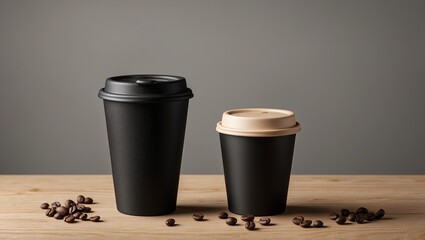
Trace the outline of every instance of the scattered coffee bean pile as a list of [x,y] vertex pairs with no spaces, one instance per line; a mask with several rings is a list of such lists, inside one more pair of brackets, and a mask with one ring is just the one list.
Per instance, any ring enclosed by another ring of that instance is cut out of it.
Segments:
[[[245,214],[241,216],[241,220],[245,222],[245,225],[244,225],[247,230],[255,230],[256,228],[255,221],[254,223],[255,216],[250,214]],[[221,212],[217,215],[219,219],[223,219],[227,225],[234,226],[237,222],[237,218],[229,216],[227,212]],[[258,221],[258,223],[265,226],[270,225],[271,221],[272,220],[268,217],[261,217]],[[194,213],[192,216],[195,221],[205,221],[205,217],[203,213]],[[172,227],[170,226],[175,226],[175,219],[171,218],[170,218],[165,221],[166,225]]]
[[85,197],[80,195],[76,198],[77,202],[72,201],[74,200],[69,199],[65,202],[63,207],[60,202],[56,201],[50,204],[46,203],[41,204],[40,208],[46,210],[46,216],[50,217],[54,217],[56,219],[63,219],[67,223],[74,223],[78,219],[85,221],[100,222],[100,216],[93,216],[89,218],[87,214],[91,212],[91,208],[82,204],[93,204],[93,199],[89,197]]
[[308,228],[312,226],[312,227],[319,228],[323,227],[324,225],[323,221],[319,220],[315,220],[314,223],[312,220],[304,219],[304,217],[302,216],[297,216],[293,218],[292,221],[295,225],[298,225],[304,228]]
[[[254,215],[249,214],[245,214],[241,216],[241,220],[245,222],[245,228],[248,230],[255,230],[256,226],[254,221],[255,217]],[[271,221],[272,220],[268,217],[261,217],[258,221],[258,223],[264,226],[270,225]]]
[[352,212],[348,209],[341,209],[339,214],[337,213],[331,213],[329,216],[330,219],[335,220],[336,223],[342,225],[346,223],[347,219],[351,222],[356,222],[359,224],[361,224],[365,222],[365,220],[370,222],[376,220],[381,219],[385,214],[385,210],[383,209],[379,209],[376,213],[372,212],[370,212],[367,208],[363,207],[359,207],[355,212]]
[[[241,216],[241,220],[245,222],[245,228],[249,230],[255,230],[256,226],[254,221],[255,217],[254,215],[249,214],[245,214]],[[227,213],[225,212],[220,212],[217,216],[221,219],[225,219],[226,224],[231,225],[231,226],[236,225],[237,221],[238,220],[234,217],[229,217]],[[259,224],[266,226],[266,225],[270,225],[271,221],[272,220],[268,217],[261,217],[258,221]]]
[[[354,212],[352,212],[348,209],[341,209],[339,213],[333,213],[329,214],[329,218],[333,220],[338,224],[341,225],[345,224],[347,220],[352,222],[356,222],[360,224],[366,221],[372,221],[380,219],[385,215],[384,209],[379,209],[376,213],[370,212],[367,208],[361,207]],[[321,228],[325,226],[323,220],[317,220],[313,221],[308,219],[306,219],[302,216],[297,216],[292,219],[293,224],[297,225],[303,228],[308,228],[312,227],[317,228]],[[245,214],[239,218],[246,223],[244,225],[247,230],[256,230],[255,216],[250,214]],[[226,224],[231,226],[236,225],[237,221],[236,217],[231,217],[225,212],[221,212],[217,215],[219,219],[224,219]],[[271,221],[270,217],[262,217],[256,222],[265,226],[270,225]],[[203,213],[194,213],[192,217],[196,221],[204,221],[205,217]],[[164,221],[167,226],[175,226],[175,219],[171,218]],[[48,206],[48,205],[42,205],[42,208]]]

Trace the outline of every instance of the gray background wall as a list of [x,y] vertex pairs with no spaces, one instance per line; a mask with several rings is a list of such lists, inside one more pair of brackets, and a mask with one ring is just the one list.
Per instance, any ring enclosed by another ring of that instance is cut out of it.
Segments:
[[311,174],[425,174],[425,1],[268,1],[222,0],[138,1],[76,0],[70,1],[24,0],[0,0],[0,173],[111,173],[103,108],[97,93],[108,76],[136,73],[166,73],[186,76],[196,96],[191,100],[182,169],[183,173],[222,173],[220,150],[215,125],[224,110],[233,108],[248,107],[269,107],[295,110],[303,128],[298,137],[292,172]]

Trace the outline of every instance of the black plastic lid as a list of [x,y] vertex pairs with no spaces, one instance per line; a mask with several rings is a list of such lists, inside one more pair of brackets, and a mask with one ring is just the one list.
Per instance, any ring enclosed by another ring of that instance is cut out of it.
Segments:
[[130,75],[111,77],[106,80],[105,87],[100,90],[98,96],[105,100],[125,102],[147,102],[170,101],[180,100],[192,98],[193,96],[191,89],[187,88],[186,80],[184,77],[168,75],[144,74],[138,75]]

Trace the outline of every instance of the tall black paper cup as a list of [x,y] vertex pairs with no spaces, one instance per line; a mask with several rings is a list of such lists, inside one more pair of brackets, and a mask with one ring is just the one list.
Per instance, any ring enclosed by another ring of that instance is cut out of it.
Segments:
[[105,87],[99,91],[99,97],[103,99],[104,103],[115,194],[117,209],[123,214],[148,216],[169,214],[175,210],[179,180],[181,161],[184,139],[189,99],[193,97],[192,91],[187,87],[185,78],[176,76],[162,75],[129,75],[109,78],[106,82]]
[[284,212],[286,207],[288,188],[295,142],[295,133],[300,130],[300,125],[296,122],[294,113],[286,110],[257,108],[231,110],[224,113],[222,119],[217,125],[217,131],[219,131],[223,162],[228,205],[230,211],[237,214],[251,214],[259,216],[274,215]]

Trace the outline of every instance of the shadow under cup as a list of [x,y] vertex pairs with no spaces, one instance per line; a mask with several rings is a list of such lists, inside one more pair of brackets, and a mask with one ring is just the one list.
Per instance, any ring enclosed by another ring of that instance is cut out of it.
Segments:
[[287,196],[296,136],[295,133],[300,130],[300,125],[296,122],[294,113],[286,110],[270,109],[237,109],[224,112],[222,121],[217,124],[217,131],[219,132],[225,179],[228,207],[231,212],[238,214],[251,214],[259,216],[274,215],[284,212],[286,208]]

